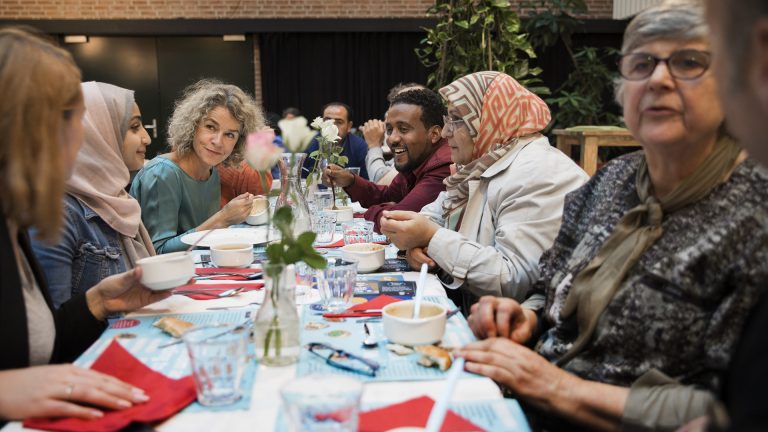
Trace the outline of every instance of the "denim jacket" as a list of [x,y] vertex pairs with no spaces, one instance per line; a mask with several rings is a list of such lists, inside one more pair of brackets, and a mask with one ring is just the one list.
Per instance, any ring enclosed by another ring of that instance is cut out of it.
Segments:
[[58,307],[72,296],[83,293],[106,277],[126,271],[126,265],[120,241],[120,234],[110,227],[92,210],[73,196],[66,194],[64,200],[64,223],[58,243],[52,245],[35,239],[35,232],[31,232],[33,250],[43,269],[47,279],[54,307]]

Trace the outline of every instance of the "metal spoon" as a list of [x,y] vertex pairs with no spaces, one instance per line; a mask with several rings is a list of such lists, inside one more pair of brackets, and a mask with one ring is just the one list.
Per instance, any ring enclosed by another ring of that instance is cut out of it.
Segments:
[[258,273],[250,274],[232,273],[221,273],[195,276],[194,279],[197,280],[206,280],[213,279],[221,277],[227,277],[227,276],[231,277],[235,276],[240,277],[244,280],[254,280],[261,279],[264,273]]
[[261,302],[253,302],[243,305],[225,306],[211,307],[207,307],[206,310],[226,310],[242,308],[249,307],[253,305],[261,305]]
[[378,346],[378,339],[374,337],[370,331],[369,327],[367,323],[364,324],[364,329],[366,336],[362,343],[364,348],[374,348]]
[[173,294],[186,295],[207,295],[213,297],[224,298],[233,296],[239,294],[245,287],[238,287],[219,293],[202,290],[188,290],[176,292]]

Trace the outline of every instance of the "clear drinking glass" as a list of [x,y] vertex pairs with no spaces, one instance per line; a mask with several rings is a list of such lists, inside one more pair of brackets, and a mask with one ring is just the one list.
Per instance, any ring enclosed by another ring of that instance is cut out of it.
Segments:
[[245,369],[247,356],[247,345],[249,338],[250,330],[248,326],[239,326],[235,324],[219,324],[194,328],[184,333],[183,338],[188,350],[196,386],[198,402],[203,405],[210,406],[224,405],[233,403],[240,399],[241,395],[240,388],[241,379]]
[[315,218],[313,229],[316,234],[316,243],[328,243],[332,242],[336,229],[336,214],[322,212]]
[[332,192],[328,189],[323,190],[319,190],[314,193],[314,198],[315,206],[316,210],[321,211],[328,209],[332,207]]
[[290,431],[299,432],[307,431],[334,432],[348,431],[353,432],[358,430],[360,403],[362,392],[362,382],[353,378],[335,374],[329,375],[310,375],[292,380],[280,391]]
[[331,312],[337,312],[348,308],[351,304],[351,299],[354,293],[357,275],[357,261],[351,259],[347,260],[343,260],[339,258],[328,259],[328,264],[326,268],[317,271],[318,284],[318,288],[324,309]]
[[374,223],[363,219],[356,219],[342,224],[343,236],[345,245],[347,244],[362,243],[368,243],[372,241]]

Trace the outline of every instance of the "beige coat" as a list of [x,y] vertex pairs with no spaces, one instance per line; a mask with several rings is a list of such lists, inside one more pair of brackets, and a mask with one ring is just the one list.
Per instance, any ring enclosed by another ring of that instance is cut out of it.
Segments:
[[[481,179],[470,183],[468,201],[460,228],[458,232],[441,227],[428,244],[428,253],[442,270],[441,279],[447,289],[462,289],[465,309],[474,302],[477,296],[490,295],[510,297],[522,301],[531,285],[538,277],[538,262],[542,253],[552,245],[559,230],[565,195],[583,185],[590,177],[568,157],[550,145],[545,137],[537,135],[527,139],[523,138],[515,147],[482,174]],[[442,192],[436,201],[424,207],[420,212],[444,227],[441,204],[446,195]]]

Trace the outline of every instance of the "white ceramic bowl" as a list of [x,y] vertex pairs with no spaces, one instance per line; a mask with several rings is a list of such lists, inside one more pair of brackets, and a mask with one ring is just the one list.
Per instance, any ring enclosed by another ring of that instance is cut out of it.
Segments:
[[358,260],[358,265],[357,269],[358,273],[365,273],[372,272],[380,268],[385,263],[385,246],[373,243],[357,243],[343,246],[341,249],[341,255],[344,260]]
[[354,211],[353,213],[352,207],[346,206],[337,206],[336,210],[329,208],[324,209],[323,212],[336,215],[336,222],[340,223],[353,220],[354,216]]
[[412,318],[414,303],[413,299],[389,304],[383,308],[382,312],[384,333],[389,341],[403,345],[412,346],[433,344],[442,340],[445,330],[447,318],[447,311],[445,307],[435,303],[422,301],[419,319]]
[[235,241],[225,241],[212,245],[210,249],[211,262],[218,267],[244,267],[250,265],[253,261],[253,248],[252,244]]
[[142,268],[141,284],[152,290],[160,291],[177,287],[186,284],[195,274],[193,255],[185,252],[173,252],[175,253],[163,254],[145,258],[139,260],[135,263]]
[[259,225],[266,224],[268,220],[269,203],[266,197],[258,197],[254,199],[251,211],[249,215],[246,219],[246,223],[252,225]]

